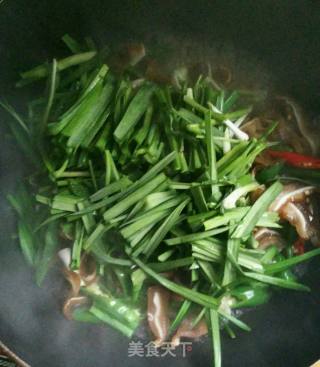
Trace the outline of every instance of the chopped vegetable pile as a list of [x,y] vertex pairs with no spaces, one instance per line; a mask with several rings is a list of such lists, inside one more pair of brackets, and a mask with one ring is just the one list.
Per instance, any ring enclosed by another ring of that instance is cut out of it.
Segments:
[[[22,151],[31,164],[32,172],[16,192],[8,197],[17,214],[20,246],[27,261],[34,268],[37,282],[41,284],[58,253],[61,260],[64,275],[70,284],[70,294],[63,307],[65,316],[75,320],[108,324],[130,338],[147,315],[156,346],[171,338],[178,345],[180,337],[205,334],[211,329],[215,367],[221,366],[220,329],[234,336],[234,327],[249,331],[249,327],[234,315],[233,309],[252,307],[268,302],[273,289],[281,287],[301,291],[309,291],[308,287],[298,282],[290,267],[319,254],[320,249],[295,252],[295,243],[301,243],[302,236],[295,222],[285,215],[289,209],[300,208],[301,197],[313,194],[314,186],[294,188],[279,204],[275,203],[287,187],[280,174],[284,164],[259,170],[253,169],[256,157],[275,144],[267,140],[277,125],[273,123],[259,138],[251,137],[240,128],[253,114],[254,95],[225,89],[207,76],[201,76],[193,83],[181,73],[175,73],[175,84],[159,84],[145,77],[143,63],[137,55],[126,63],[120,73],[107,66],[108,54],[106,50],[98,51],[90,39],[83,46],[67,35],[63,39],[73,55],[37,67],[21,74],[19,86],[46,81],[46,93],[28,104],[28,113],[22,118],[7,102],[0,103],[11,115],[8,124]],[[153,318],[160,315],[152,299],[156,295],[160,297],[162,330],[157,329]],[[144,299],[148,289],[148,306]],[[287,154],[284,159],[295,157]]]

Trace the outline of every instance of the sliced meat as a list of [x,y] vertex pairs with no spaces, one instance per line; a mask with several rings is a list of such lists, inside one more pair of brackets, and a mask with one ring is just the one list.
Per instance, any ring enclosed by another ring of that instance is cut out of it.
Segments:
[[279,212],[283,206],[289,202],[296,203],[300,203],[306,201],[309,196],[314,192],[315,188],[314,186],[303,186],[297,183],[291,183],[284,185],[284,186],[282,191],[275,200],[270,206],[269,209],[270,211]]
[[268,228],[260,228],[254,235],[255,239],[258,241],[260,250],[261,249],[265,249],[269,247],[270,246],[274,245],[279,248],[279,251],[283,249],[285,245],[284,241],[278,232],[275,231]]
[[195,339],[207,334],[208,330],[207,325],[204,319],[201,319],[198,323],[198,324],[193,327],[192,328],[193,324],[194,318],[190,317],[186,317],[182,322],[178,329],[174,335],[171,342],[173,346],[178,346],[180,343],[180,339],[183,337],[188,338]]
[[309,211],[305,205],[293,203],[290,202],[283,206],[280,212],[280,217],[283,219],[288,221],[291,225],[295,227],[298,234],[302,239],[306,240],[311,238],[313,234],[313,229],[311,224],[310,215]]
[[156,339],[154,342],[156,346],[160,346],[166,339],[168,335],[169,326],[170,322],[169,317],[169,308],[170,292],[163,287],[158,285],[156,286],[152,286],[148,288],[147,295],[148,302],[147,311],[148,324],[153,334]]

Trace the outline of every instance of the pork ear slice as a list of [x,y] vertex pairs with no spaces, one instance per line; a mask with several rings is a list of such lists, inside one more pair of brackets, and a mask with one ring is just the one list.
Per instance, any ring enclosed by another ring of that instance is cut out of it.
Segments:
[[275,245],[280,251],[285,247],[285,243],[283,239],[278,232],[275,231],[268,228],[260,228],[255,232],[254,237],[258,242],[259,244],[258,248],[261,249],[265,249],[269,247],[270,246]]
[[195,339],[207,334],[208,332],[208,328],[206,323],[204,319],[201,319],[193,328],[193,323],[194,319],[190,317],[186,317],[181,323],[179,327],[176,332],[172,338],[171,342],[173,346],[178,346],[180,343],[180,339],[182,338],[186,338]]
[[72,314],[73,316],[73,311],[77,308],[82,306],[89,305],[89,301],[87,297],[83,296],[78,296],[74,297],[71,297],[66,300],[63,306],[63,313],[65,317],[69,320],[71,320],[73,319]]
[[71,296],[77,296],[80,290],[81,284],[81,278],[79,274],[79,273],[72,271],[66,268],[64,268],[63,271],[64,276],[66,280],[70,283],[71,287],[71,291],[70,292]]
[[293,226],[295,227],[298,234],[302,239],[306,240],[310,239],[313,235],[313,229],[311,223],[310,217],[310,213],[306,205],[293,203],[289,202],[281,208],[280,215],[281,218],[289,222]]
[[282,191],[270,206],[269,209],[271,211],[278,212],[280,213],[282,207],[290,202],[295,203],[300,203],[306,201],[309,196],[315,191],[315,186],[303,186],[297,183],[285,184]]
[[97,268],[96,264],[94,260],[90,255],[86,254],[84,254],[81,259],[79,270],[79,274],[81,279],[84,283],[85,285],[89,285],[94,283],[96,282],[98,277],[97,272]]
[[310,240],[314,246],[320,247],[320,194],[318,190],[310,199],[310,202],[309,207],[311,215],[310,214],[311,223],[313,230],[313,234]]
[[163,287],[156,285],[148,288],[147,295],[148,305],[147,312],[147,316],[149,327],[153,334],[156,339],[153,343],[157,346],[159,346],[164,342],[165,342],[168,335],[169,327],[170,323],[169,314],[169,310],[170,292]]

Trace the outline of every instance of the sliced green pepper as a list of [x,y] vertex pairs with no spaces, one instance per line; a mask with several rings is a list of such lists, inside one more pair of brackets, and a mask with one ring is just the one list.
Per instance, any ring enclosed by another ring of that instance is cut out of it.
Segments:
[[253,282],[255,281],[238,286],[230,291],[230,295],[236,298],[236,303],[232,306],[233,308],[254,307],[268,302],[271,295],[268,286],[259,282]]

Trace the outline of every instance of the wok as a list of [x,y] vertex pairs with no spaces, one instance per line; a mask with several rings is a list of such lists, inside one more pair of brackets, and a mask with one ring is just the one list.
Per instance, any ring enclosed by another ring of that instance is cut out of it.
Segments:
[[[309,118],[314,121],[314,132],[320,136],[317,124],[320,108],[320,57],[320,5],[317,1],[307,0],[276,1],[271,0],[217,1],[164,0],[160,1],[136,0],[119,1],[103,0],[41,0],[5,0],[0,3],[0,97],[4,96],[13,104],[20,106],[30,91],[24,90],[16,91],[12,86],[19,72],[55,55],[63,55],[66,51],[59,40],[63,34],[68,33],[78,38],[90,35],[101,45],[109,42],[114,44],[129,40],[143,40],[153,34],[159,38],[174,37],[192,40],[195,45],[200,43],[224,52],[225,47],[232,48],[235,60],[248,54],[257,64],[261,64],[272,78],[273,87],[278,92],[292,96],[302,104],[309,113]],[[34,283],[32,272],[25,264],[16,242],[12,237],[15,227],[14,216],[5,199],[5,194],[13,190],[26,168],[23,158],[5,129],[3,121],[7,117],[1,110],[0,183],[0,339],[33,367],[62,367],[175,366],[211,366],[211,346],[207,337],[194,344],[186,357],[128,357],[128,340],[109,328],[66,321],[60,311],[60,297],[61,280],[52,273],[40,289]],[[243,320],[253,328],[251,333],[240,332],[234,341],[223,335],[223,366],[268,367],[307,367],[320,358],[319,343],[320,333],[320,262],[316,258],[308,265],[308,269],[301,268],[302,281],[313,289],[310,294],[286,291],[276,292],[270,303],[243,315]]]

